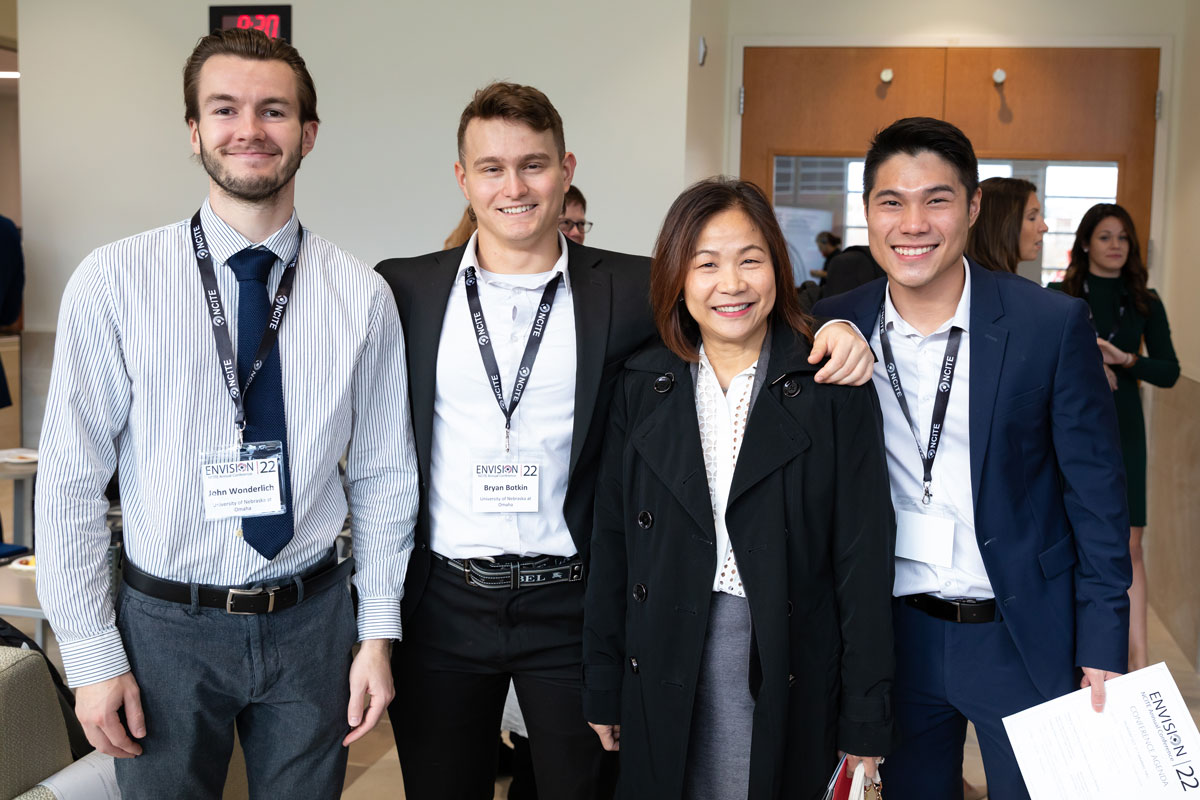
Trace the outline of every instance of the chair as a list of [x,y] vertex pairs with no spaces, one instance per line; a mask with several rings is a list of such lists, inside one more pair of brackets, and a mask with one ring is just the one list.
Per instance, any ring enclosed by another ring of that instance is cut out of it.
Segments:
[[72,763],[69,741],[55,687],[41,655],[35,651],[0,646],[0,797],[21,800],[53,800],[54,796],[49,790],[35,785]]

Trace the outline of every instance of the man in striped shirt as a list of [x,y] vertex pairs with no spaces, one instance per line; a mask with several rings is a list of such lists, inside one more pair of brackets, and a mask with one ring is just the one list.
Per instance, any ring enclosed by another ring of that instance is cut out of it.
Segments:
[[[237,724],[253,797],[329,797],[341,794],[348,745],[372,728],[394,694],[388,644],[401,636],[400,606],[417,505],[417,468],[412,443],[403,337],[394,301],[384,281],[359,261],[301,227],[293,207],[295,172],[315,141],[318,123],[313,82],[296,49],[255,31],[217,32],[199,41],[184,70],[185,110],[193,147],[210,177],[209,195],[193,218],[99,248],[84,260],[64,291],[41,449],[38,519],[39,597],[54,628],[85,733],[98,749],[115,757],[124,798],[220,797]],[[118,470],[124,518],[125,580],[115,611],[106,570],[105,484]],[[349,509],[355,559],[339,562],[332,546]],[[347,580],[356,561],[357,625]],[[337,462],[347,455],[344,487]]]

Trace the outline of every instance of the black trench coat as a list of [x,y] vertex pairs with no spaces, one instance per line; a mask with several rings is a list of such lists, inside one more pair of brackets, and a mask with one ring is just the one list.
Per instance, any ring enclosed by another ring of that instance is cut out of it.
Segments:
[[[808,343],[784,327],[773,332],[766,381],[752,410],[730,488],[726,522],[753,619],[750,690],[755,698],[749,789],[750,800],[820,798],[841,750],[860,755],[886,755],[893,737],[890,692],[894,666],[891,621],[894,527],[877,399],[873,388],[815,384]],[[584,630],[584,712],[589,722],[621,725],[619,797],[664,800],[681,797],[694,699],[716,566],[715,533],[689,365],[658,343],[630,358],[616,388],[597,492]]]

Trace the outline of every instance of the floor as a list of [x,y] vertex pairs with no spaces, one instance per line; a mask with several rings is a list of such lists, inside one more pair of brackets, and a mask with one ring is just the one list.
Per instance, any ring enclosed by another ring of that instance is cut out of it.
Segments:
[[[377,798],[404,798],[402,779],[389,721],[385,718],[377,728],[351,747],[343,800],[373,800]],[[1165,661],[1176,681],[1193,718],[1200,724],[1200,673],[1193,668],[1152,609],[1149,620],[1150,663]],[[975,785],[985,784],[985,779],[977,743],[969,730],[964,767],[965,777]],[[504,800],[507,796],[508,778],[503,778],[496,783],[495,800]],[[34,623],[26,619],[9,620],[32,636]],[[50,635],[47,651],[53,661],[60,663],[57,646]]]

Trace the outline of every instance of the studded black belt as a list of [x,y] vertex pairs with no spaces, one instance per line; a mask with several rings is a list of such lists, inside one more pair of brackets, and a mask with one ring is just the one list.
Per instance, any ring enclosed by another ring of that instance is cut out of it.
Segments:
[[434,552],[433,560],[463,578],[468,585],[486,589],[514,589],[580,581],[583,577],[583,565],[580,556],[559,557],[553,556],[513,557],[509,556],[493,558],[454,559]]

